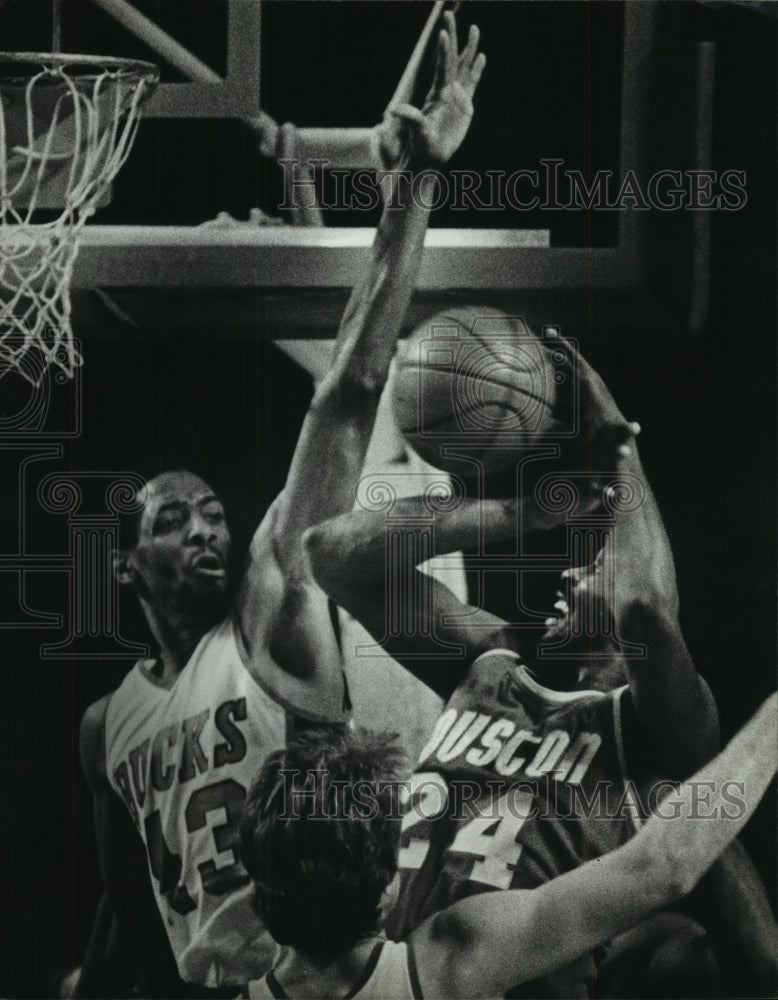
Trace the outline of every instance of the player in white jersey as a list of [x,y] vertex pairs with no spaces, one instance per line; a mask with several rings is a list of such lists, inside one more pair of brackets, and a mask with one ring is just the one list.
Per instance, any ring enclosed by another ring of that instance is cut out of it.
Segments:
[[377,133],[384,163],[397,173],[376,237],[370,267],[352,295],[338,333],[332,366],[316,391],[304,423],[285,486],[255,534],[233,605],[227,599],[231,540],[221,503],[206,483],[187,471],[168,471],[149,481],[142,492],[134,539],[116,557],[116,577],[135,590],[160,649],[156,659],[136,665],[118,691],[89,708],[82,727],[82,760],[94,794],[102,870],[116,920],[103,947],[91,946],[79,987],[79,995],[115,995],[127,986],[118,945],[128,940],[134,949],[131,970],[145,990],[171,993],[178,984],[155,981],[153,943],[144,936],[140,876],[127,862],[134,837],[118,833],[127,810],[145,846],[153,889],[181,977],[201,994],[204,988],[232,988],[267,969],[273,946],[247,905],[248,879],[232,848],[245,791],[263,757],[281,747],[299,724],[345,722],[347,700],[338,641],[327,600],[310,575],[301,541],[304,531],[319,520],[351,509],[378,403],[419,266],[430,205],[434,204],[437,180],[431,168],[447,161],[465,137],[472,115],[472,97],[484,65],[475,27],[460,53],[452,14],[447,14],[439,37],[436,75],[424,107],[394,106]]
[[[553,701],[554,689],[592,688],[592,676],[620,674],[628,689],[595,710],[583,703],[589,723],[567,712],[557,746],[575,739],[582,726],[600,741],[594,764],[600,784],[610,779],[617,790],[627,777],[645,785],[657,779],[683,779],[711,758],[718,744],[718,714],[707,686],[694,667],[680,630],[674,560],[656,503],[646,480],[633,440],[640,427],[626,422],[600,377],[559,337],[552,348],[567,353],[571,376],[577,372],[581,403],[579,449],[574,445],[557,460],[558,474],[580,484],[583,471],[590,481],[575,515],[613,513],[613,527],[592,563],[565,571],[556,610],[538,644],[522,641],[527,633],[481,608],[472,608],[418,569],[416,536],[433,520],[435,530],[418,544],[425,557],[458,550],[486,551],[491,543],[517,543],[517,532],[552,528],[560,521],[559,509],[541,507],[533,493],[506,500],[470,500],[432,505],[423,497],[395,501],[390,512],[362,510],[313,527],[306,538],[315,577],[338,604],[356,617],[389,652],[423,678],[431,660],[441,694],[451,699],[439,725],[452,725],[451,738],[443,730],[434,734],[418,765],[419,772],[440,774],[447,785],[479,770],[484,785],[500,777],[491,773],[501,761],[522,781],[520,759],[535,767],[530,751],[543,738],[544,715],[532,702]],[[546,812],[517,833],[508,883],[472,874],[454,843],[457,827],[446,811],[405,834],[399,907],[391,923],[391,932],[404,935],[431,913],[473,892],[538,885],[624,842],[630,831],[625,814],[569,823],[554,790],[572,794],[565,781],[553,780],[538,790]],[[719,905],[708,904],[703,913],[707,930],[716,916],[717,958],[738,965],[732,982],[776,983],[775,922],[761,885],[748,859],[733,847],[706,885],[715,886]],[[498,650],[519,653],[532,670],[539,693],[533,699],[527,671],[508,691],[485,676],[484,658]],[[567,970],[563,981],[531,985],[529,996],[586,996],[593,973],[581,968]],[[691,956],[703,928],[689,919],[682,925]],[[542,657],[542,648],[564,641],[567,661]],[[413,621],[413,631],[403,635],[387,627],[387,613],[396,621]],[[440,667],[440,642],[463,652]],[[643,657],[623,658],[624,644],[646,649]],[[435,737],[446,740],[444,754],[433,753]],[[617,706],[620,721],[615,730],[609,720]],[[404,603],[419,595],[411,614]],[[621,503],[630,494],[643,502]],[[386,607],[395,594],[400,606]],[[520,750],[510,740],[524,739]],[[402,545],[393,537],[402,529]],[[526,707],[528,720],[516,714]]]
[[[242,993],[256,1000],[338,997],[371,1000],[502,996],[510,987],[539,977],[613,937],[688,892],[747,821],[778,767],[778,699],[772,694],[722,754],[662,800],[657,812],[628,843],[536,888],[470,895],[423,921],[400,943],[386,942],[381,932],[383,913],[391,901],[390,885],[396,871],[403,797],[398,780],[398,752],[392,737],[367,731],[304,734],[267,760],[250,791],[240,832],[240,851],[256,887],[256,907],[282,947],[273,969]],[[706,820],[696,820],[699,787],[711,789]],[[410,809],[422,822],[426,812],[411,796]]]

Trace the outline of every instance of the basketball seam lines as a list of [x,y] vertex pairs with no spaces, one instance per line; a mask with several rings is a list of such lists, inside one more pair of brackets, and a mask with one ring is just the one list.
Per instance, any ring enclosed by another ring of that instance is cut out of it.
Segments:
[[[476,411],[482,409],[486,406],[497,406],[517,416],[522,416],[523,411],[512,407],[509,402],[501,401],[491,401],[485,404],[478,402],[469,405],[458,410],[458,416],[467,416]],[[452,413],[423,424],[423,430],[417,424],[407,427],[400,426],[402,433],[415,433],[423,436],[424,432],[440,426],[452,420],[456,421],[456,416]],[[508,430],[488,427],[479,433],[492,433],[493,437],[499,434],[512,433],[533,433],[528,431]],[[456,431],[452,430],[453,435],[457,433],[472,435],[479,432],[469,428]]]
[[[520,386],[512,385],[484,375],[461,372],[459,374],[475,381],[481,381],[488,384],[507,389],[527,397],[550,408],[550,405],[546,399]],[[426,369],[443,373],[449,373],[456,377],[457,373],[451,371],[451,366],[426,361],[420,362],[414,360],[398,366],[399,370],[416,367],[421,370]],[[527,374],[527,369],[510,369],[518,373]],[[481,405],[488,405],[496,401],[489,401]]]

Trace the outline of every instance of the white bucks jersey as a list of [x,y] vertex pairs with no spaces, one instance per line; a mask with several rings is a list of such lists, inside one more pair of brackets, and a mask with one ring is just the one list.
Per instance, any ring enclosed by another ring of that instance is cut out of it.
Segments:
[[252,885],[236,854],[235,840],[246,792],[268,754],[285,746],[294,717],[248,673],[231,618],[206,634],[170,688],[160,685],[150,672],[150,663],[138,662],[109,701],[106,719],[106,755],[109,780],[127,805],[146,846],[153,887],[182,979],[208,987],[244,983],[263,974],[272,964],[276,946],[251,908]]

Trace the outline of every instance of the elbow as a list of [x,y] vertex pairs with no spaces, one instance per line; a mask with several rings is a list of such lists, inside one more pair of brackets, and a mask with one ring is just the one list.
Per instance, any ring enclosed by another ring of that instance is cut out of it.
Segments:
[[341,419],[347,418],[350,412],[360,416],[364,411],[376,408],[386,383],[388,373],[371,371],[369,367],[363,366],[356,370],[353,361],[345,359],[340,363],[336,363],[319,384],[311,404],[311,412],[336,411]]
[[689,857],[685,852],[673,851],[668,851],[663,853],[659,862],[666,881],[663,906],[671,905],[690,894],[696,886],[699,879],[699,873],[695,874],[689,862]]
[[[651,824],[662,823],[664,827],[643,852],[637,864],[632,863],[631,880],[632,884],[643,886],[652,912],[672,905],[692,892],[700,878],[695,875],[687,853],[675,845],[672,839],[672,829],[677,827],[677,822],[655,816],[648,822]],[[671,837],[661,836],[665,829]],[[641,836],[647,836],[647,832]]]
[[304,533],[302,539],[302,544],[312,575],[316,582],[324,591],[333,596],[332,589],[336,584],[338,575],[334,573],[337,562],[337,544],[334,537],[335,533],[329,522],[323,522],[307,529]]
[[339,522],[341,518],[334,518],[308,528],[303,534],[302,545],[314,581],[334,602],[349,611],[354,601],[353,581],[359,577],[349,558],[348,540],[344,535]]

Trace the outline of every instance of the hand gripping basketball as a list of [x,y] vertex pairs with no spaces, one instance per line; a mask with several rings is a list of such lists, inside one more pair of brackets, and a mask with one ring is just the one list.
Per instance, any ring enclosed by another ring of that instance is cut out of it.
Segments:
[[[640,432],[640,424],[626,420],[602,378],[580,354],[572,344],[558,336],[543,341],[544,349],[554,352],[557,370],[565,377],[558,381],[557,393],[552,405],[555,420],[560,421],[560,430],[569,419],[572,408],[569,394],[576,390],[578,394],[577,417],[577,433],[563,449],[560,461],[573,471],[584,469],[596,476],[597,472],[612,472],[621,462],[632,454],[632,442]],[[595,479],[592,486],[597,490],[599,486]]]

